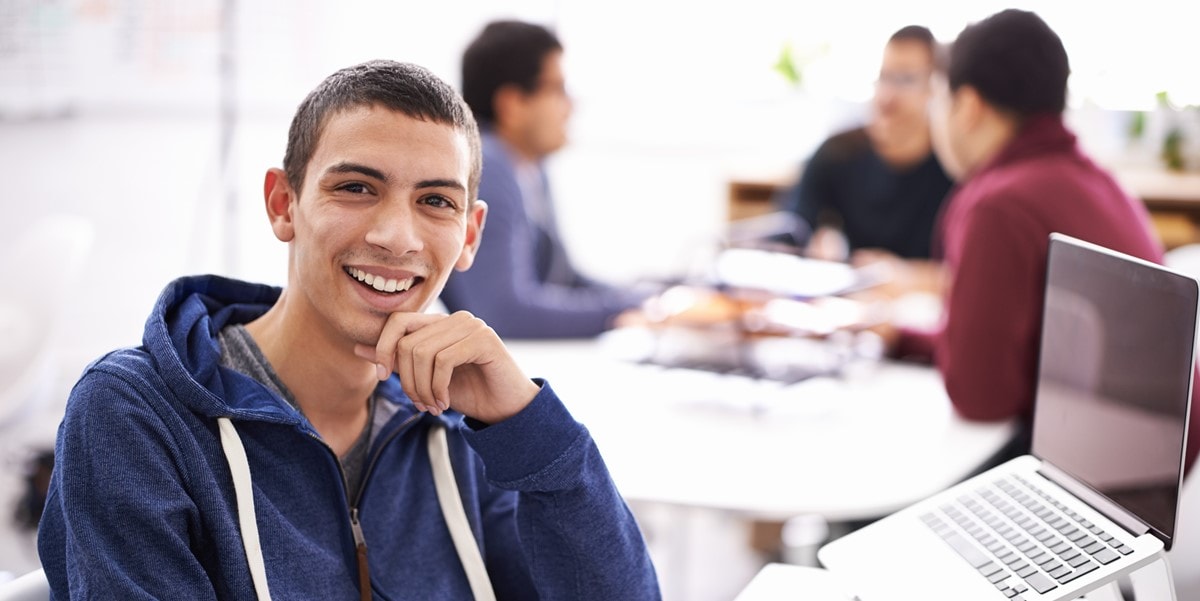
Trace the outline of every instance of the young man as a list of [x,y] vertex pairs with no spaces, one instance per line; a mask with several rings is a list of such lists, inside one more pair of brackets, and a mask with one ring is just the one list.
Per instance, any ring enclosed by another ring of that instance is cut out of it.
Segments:
[[933,67],[934,37],[924,26],[907,26],[894,33],[886,44],[873,99],[871,120],[866,126],[839,133],[824,142],[806,164],[798,182],[779,198],[780,207],[799,215],[816,233],[806,242],[810,255],[841,260],[839,245],[828,242],[844,235],[847,250],[871,249],[908,259],[928,259],[934,224],[951,183],[932,151],[928,123],[929,80]]
[[477,254],[478,268],[452,276],[441,298],[450,311],[467,309],[485,320],[503,337],[542,338],[594,336],[612,327],[618,315],[637,306],[645,295],[598,282],[580,273],[571,263],[560,235],[543,160],[566,144],[571,101],[565,89],[561,44],[552,32],[538,25],[513,21],[491,22],[466,49],[461,62],[463,98],[471,108],[482,128],[483,170],[479,196],[489,203],[488,232]]
[[436,315],[421,313],[438,295],[451,271],[472,266],[488,207],[476,198],[480,166],[478,131],[469,110],[451,88],[421,67],[377,60],[341,70],[322,82],[300,105],[291,126],[283,168],[267,170],[264,189],[267,214],[276,237],[289,245],[288,286],[284,290],[211,276],[182,278],[167,286],[148,321],[141,347],[116,351],[89,366],[72,393],[56,446],[57,463],[38,540],[40,555],[55,598],[294,599],[450,599],[499,599],[657,599],[655,573],[634,519],[620,498],[586,429],[574,421],[546,382],[526,379],[491,328],[467,313]]
[[[1058,36],[1034,13],[1008,9],[966,28],[951,46],[944,78],[939,78],[933,106],[934,144],[945,165],[963,182],[944,213],[942,235],[949,285],[942,327],[935,340],[935,358],[954,406],[968,419],[1030,418],[1034,397],[1049,233],[1059,232],[1158,263],[1163,253],[1143,204],[1125,194],[1112,177],[1083,154],[1063,121],[1069,70],[1067,54]],[[1200,436],[1189,436],[1189,465],[1200,451]],[[1200,412],[1193,412],[1193,426],[1200,422]]]

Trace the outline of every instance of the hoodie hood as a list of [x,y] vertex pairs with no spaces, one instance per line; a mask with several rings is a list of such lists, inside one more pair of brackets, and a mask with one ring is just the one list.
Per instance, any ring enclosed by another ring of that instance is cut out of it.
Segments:
[[[218,334],[225,326],[247,323],[264,314],[277,300],[282,292],[281,288],[210,275],[184,277],[171,282],[160,295],[146,324],[142,343],[168,388],[193,412],[211,417],[225,416],[306,425],[307,421],[289,404],[249,377],[221,366]],[[378,385],[377,391],[388,401],[411,404],[395,376]],[[452,412],[440,421],[462,417]]]
[[[185,405],[198,413],[214,417],[234,415],[282,420],[292,412],[281,406],[267,390],[251,380],[220,366],[220,349],[217,336],[223,326],[251,322],[267,311],[281,295],[281,288],[243,282],[218,276],[190,276],[177,279],[168,285],[160,295],[147,321],[143,337],[143,346],[151,356],[163,380]],[[229,404],[228,399],[237,399],[236,406]]]

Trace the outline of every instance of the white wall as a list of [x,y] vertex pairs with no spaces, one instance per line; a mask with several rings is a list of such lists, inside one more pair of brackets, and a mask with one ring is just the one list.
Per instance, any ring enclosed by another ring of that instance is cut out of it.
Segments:
[[[688,256],[719,233],[725,214],[726,181],[735,173],[788,171],[829,131],[855,121],[868,97],[883,39],[905,23],[927,23],[943,40],[1003,5],[997,0],[944,6],[932,0],[820,4],[752,0],[707,7],[677,0],[618,0],[602,3],[532,0],[445,3],[356,1],[337,3],[275,0],[235,3],[232,24],[234,78],[221,79],[222,3],[217,0],[133,1],[93,0],[15,1],[0,4],[0,175],[7,188],[0,200],[0,240],[10,239],[36,217],[62,210],[92,218],[97,229],[94,251],[65,321],[66,382],[90,358],[111,347],[137,342],[146,312],[163,283],[180,273],[213,272],[283,284],[285,248],[271,237],[261,210],[261,173],[281,162],[289,117],[305,92],[334,69],[369,58],[388,57],[423,63],[456,85],[460,50],[487,20],[500,17],[526,18],[554,25],[565,43],[569,86],[577,102],[571,145],[550,161],[564,229],[578,262],[599,276],[622,280],[673,273],[688,264]],[[1084,19],[1073,2],[1028,2],[1061,31],[1075,66],[1072,99],[1086,144],[1103,155],[1121,151],[1121,116],[1094,107],[1145,108],[1155,92],[1167,88],[1179,102],[1200,102],[1194,70],[1186,61],[1195,54],[1190,30],[1199,9],[1161,0],[1089,7]],[[221,163],[219,105],[224,81],[230,81],[239,114],[228,163]],[[772,68],[785,42],[809,59],[803,89],[791,89]],[[30,266],[30,285],[54,271],[53,266]]]

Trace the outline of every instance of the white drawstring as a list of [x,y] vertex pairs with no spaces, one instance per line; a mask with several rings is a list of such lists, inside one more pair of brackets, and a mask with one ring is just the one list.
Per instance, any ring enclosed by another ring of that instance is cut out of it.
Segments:
[[[437,497],[456,549],[476,601],[496,601],[479,547],[476,543],[459,496],[458,488],[450,461],[445,429],[436,424],[428,433],[428,448]],[[232,474],[244,547],[258,601],[270,601],[270,596],[255,515],[250,471],[244,447],[231,421],[226,417],[219,417],[218,421],[222,446]]]
[[218,421],[222,446],[233,478],[239,521],[245,552],[256,593],[256,598],[260,601],[269,601],[270,597],[255,514],[251,476],[245,449],[231,421],[226,417],[219,417]]
[[441,509],[476,601],[495,601],[496,597],[492,588],[481,553],[472,533],[460,496],[450,460],[445,429],[439,424],[435,424],[428,433],[428,450],[434,478],[436,491]]

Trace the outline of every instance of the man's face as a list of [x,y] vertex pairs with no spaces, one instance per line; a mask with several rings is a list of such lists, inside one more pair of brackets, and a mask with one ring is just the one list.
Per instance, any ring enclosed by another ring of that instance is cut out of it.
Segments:
[[879,77],[876,84],[873,106],[874,116],[873,125],[880,136],[909,136],[914,131],[927,125],[926,114],[930,93],[929,80],[932,69],[932,57],[928,48],[916,41],[902,40],[888,43],[884,51]]
[[564,146],[567,141],[567,123],[573,106],[566,90],[562,66],[562,52],[555,51],[545,56],[536,86],[532,91],[522,95],[520,115],[520,131],[521,143],[529,154],[540,157],[550,154]]
[[394,312],[420,312],[436,297],[453,269],[470,267],[481,230],[485,208],[480,202],[470,207],[467,189],[471,158],[467,137],[452,126],[418,120],[388,109],[362,106],[329,116],[307,170],[301,195],[292,195],[286,209],[287,218],[272,222],[278,237],[290,242],[289,290],[305,325],[364,344],[374,345],[387,316]]

